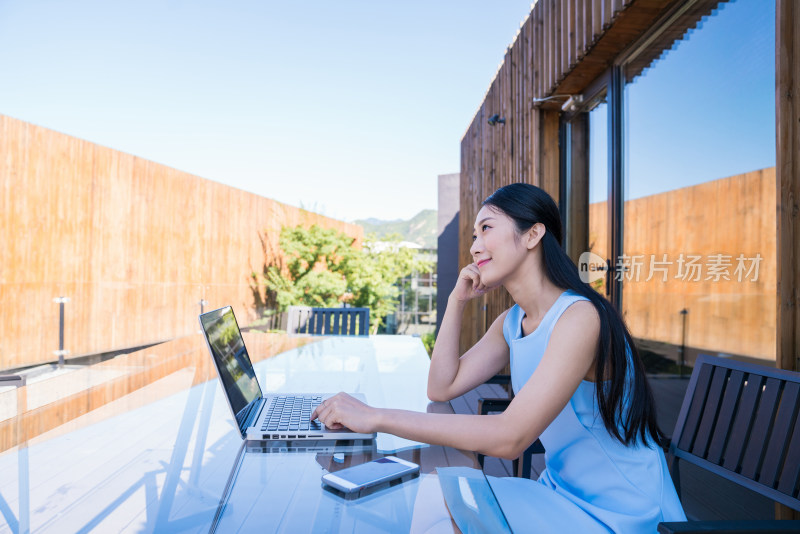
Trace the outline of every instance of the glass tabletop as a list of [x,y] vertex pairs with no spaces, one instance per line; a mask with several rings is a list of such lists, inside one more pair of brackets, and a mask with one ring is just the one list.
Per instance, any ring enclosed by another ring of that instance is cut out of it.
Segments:
[[[210,532],[252,531],[267,532],[451,532],[455,529],[444,504],[435,469],[444,466],[478,467],[474,453],[408,441],[384,433],[363,442],[243,442],[216,378],[182,389],[165,398],[127,410],[125,397],[103,407],[112,415],[2,453],[0,457],[0,532]],[[255,363],[256,374],[265,392],[334,392],[342,390],[364,394],[371,405],[443,413],[452,412],[449,403],[429,403],[425,392],[429,359],[419,338],[404,336],[330,337]],[[421,464],[420,476],[350,502],[325,490],[320,481],[322,474],[390,454]]]
[[[329,490],[321,482],[321,476],[327,472],[333,472],[383,456],[373,448],[355,452],[346,444],[342,450],[341,441],[338,448],[317,452],[281,451],[279,446],[267,453],[249,450],[243,454],[212,530],[216,532],[426,532],[457,532],[448,512],[434,467],[418,476],[397,483],[385,484],[351,499],[338,492]],[[401,451],[396,456],[430,466],[429,452],[418,449]]]

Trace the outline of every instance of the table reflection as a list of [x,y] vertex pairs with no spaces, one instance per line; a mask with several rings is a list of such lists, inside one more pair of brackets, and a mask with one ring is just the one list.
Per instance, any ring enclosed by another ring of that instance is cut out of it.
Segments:
[[[322,452],[302,452],[303,447],[296,448],[279,444],[266,444],[256,450],[248,447],[234,470],[235,476],[211,530],[219,532],[458,532],[446,508],[437,476],[430,472],[393,484],[385,484],[354,499],[330,490],[321,483],[321,476],[328,471],[336,471],[384,456],[374,447],[362,446],[355,449],[347,445]],[[423,449],[401,451],[397,456],[408,460],[422,462]],[[344,456],[342,462],[333,458],[340,454]]]

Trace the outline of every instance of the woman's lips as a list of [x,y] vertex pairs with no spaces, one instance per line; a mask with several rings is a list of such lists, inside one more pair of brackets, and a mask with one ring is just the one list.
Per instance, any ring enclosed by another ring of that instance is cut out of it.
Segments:
[[491,260],[489,259],[483,259],[485,260],[480,260],[477,264],[477,265],[479,268],[483,265],[489,262]]

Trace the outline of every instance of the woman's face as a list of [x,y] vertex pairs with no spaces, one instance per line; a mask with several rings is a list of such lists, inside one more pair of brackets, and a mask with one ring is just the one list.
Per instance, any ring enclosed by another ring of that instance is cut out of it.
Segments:
[[470,251],[472,257],[480,272],[482,282],[487,286],[492,287],[502,284],[508,275],[514,272],[529,251],[522,243],[513,220],[500,211],[488,206],[483,206],[477,214],[473,234],[473,241]]

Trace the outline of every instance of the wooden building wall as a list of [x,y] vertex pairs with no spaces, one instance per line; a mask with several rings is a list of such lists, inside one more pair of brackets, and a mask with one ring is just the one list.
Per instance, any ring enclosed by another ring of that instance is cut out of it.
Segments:
[[800,370],[800,4],[795,0],[776,0],[776,68],[777,78],[775,86],[777,136],[777,193],[778,265],[777,270],[778,320],[777,354],[778,366],[785,369]]
[[[578,93],[607,69],[617,54],[642,34],[674,2],[666,0],[539,0],[521,26],[484,98],[461,141],[460,266],[470,263],[469,239],[480,202],[500,186],[519,181],[541,186],[558,201],[559,173],[559,114],[563,99],[537,103],[533,100],[559,94]],[[477,341],[494,318],[511,304],[508,295],[501,291],[496,291],[480,299],[475,299],[465,310],[461,345],[464,350]],[[486,122],[495,113],[506,120],[505,124],[491,126]]]
[[208,300],[206,310],[232,303],[240,322],[246,325],[257,317],[256,307],[264,293],[253,287],[251,273],[263,271],[264,263],[277,255],[279,231],[282,225],[313,224],[336,228],[360,239],[363,232],[360,226],[344,223],[63,134],[0,115],[0,311],[0,370],[54,360],[58,342],[58,306],[52,298],[67,295],[65,322],[65,349],[71,351],[70,357],[137,346],[193,334],[198,328],[199,300]]
[[[460,266],[470,263],[469,238],[480,201],[499,186],[518,181],[539,185],[554,196],[558,195],[558,105],[543,104],[531,109],[532,98],[579,93],[608,69],[615,57],[634,42],[679,0],[539,0],[510,47],[485,97],[461,141]],[[775,220],[767,235],[776,236],[775,311],[757,319],[764,334],[775,316],[775,327],[770,336],[775,347],[775,365],[784,369],[800,370],[800,234],[800,60],[800,6],[796,0],[776,0],[775,86],[776,116]],[[509,298],[499,290],[480,299],[476,299],[466,308],[460,342],[463,351],[482,336],[491,320],[510,304]],[[684,27],[691,28],[704,11],[716,3],[703,1],[702,11],[683,12]],[[510,130],[506,133],[488,133],[487,119],[495,112],[506,118],[506,124],[492,128]],[[797,519],[797,511],[776,505],[776,518]],[[664,49],[661,43],[651,43],[654,54]],[[751,347],[755,354],[762,349]]]

